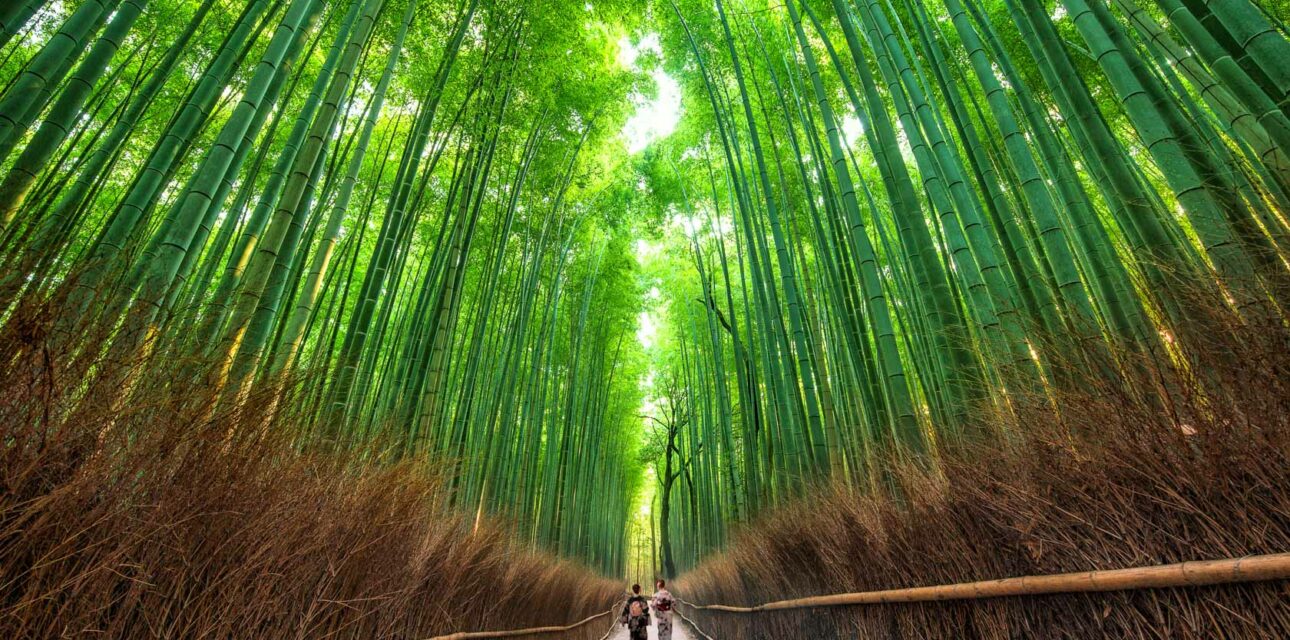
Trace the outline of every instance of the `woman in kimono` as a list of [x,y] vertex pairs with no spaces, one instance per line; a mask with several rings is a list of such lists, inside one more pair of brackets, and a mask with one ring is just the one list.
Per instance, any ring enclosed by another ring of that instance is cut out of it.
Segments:
[[633,594],[626,602],[619,621],[628,628],[630,640],[648,640],[648,627],[650,622],[649,609],[649,601],[640,595],[641,587],[636,583],[632,587]]
[[651,602],[651,607],[655,613],[655,623],[659,640],[671,640],[672,626],[672,612],[675,602],[673,597],[665,588],[665,580],[657,580],[656,589]]

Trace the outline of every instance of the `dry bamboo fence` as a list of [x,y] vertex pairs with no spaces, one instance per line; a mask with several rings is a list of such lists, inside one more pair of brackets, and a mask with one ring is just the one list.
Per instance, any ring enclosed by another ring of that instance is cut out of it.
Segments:
[[771,602],[750,607],[722,605],[700,605],[682,601],[686,605],[696,609],[738,613],[750,613],[818,607],[981,599],[1001,597],[1202,586],[1290,579],[1290,553],[1277,553],[1216,560],[1186,562],[1134,568],[1028,576],[944,585],[828,595]]
[[[578,622],[565,626],[552,626],[513,630],[474,632],[460,632],[433,637],[428,640],[459,640],[504,638],[553,633],[560,633],[573,630],[584,626],[600,618],[613,615],[614,611],[619,607],[617,603],[611,609],[588,617]],[[612,627],[610,631],[601,640],[608,637],[612,632]]]
[[698,635],[704,640],[716,640],[700,629],[696,622],[682,613],[679,608],[673,611]]
[[[695,609],[738,613],[750,613],[819,607],[982,599],[986,598],[1203,586],[1290,579],[1290,553],[1277,553],[1216,560],[1196,561],[1133,568],[1027,576],[954,584],[829,595],[777,601],[749,607],[714,604],[701,605],[679,600],[683,604]],[[429,640],[462,640],[486,638],[501,638],[569,631],[614,613],[612,609],[568,626],[548,627],[492,632],[463,632],[434,637]]]

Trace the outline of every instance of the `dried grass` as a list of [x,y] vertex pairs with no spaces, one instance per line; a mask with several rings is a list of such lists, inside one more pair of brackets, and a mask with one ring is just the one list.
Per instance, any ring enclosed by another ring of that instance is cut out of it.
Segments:
[[[1004,420],[1005,441],[956,446],[946,451],[936,477],[907,468],[892,473],[900,500],[839,486],[770,514],[742,530],[726,554],[712,558],[679,581],[676,592],[693,602],[746,605],[803,596],[953,583],[1023,575],[1120,568],[1290,550],[1290,336],[1278,320],[1252,326],[1212,312],[1208,325],[1224,327],[1195,349],[1188,369],[1145,364],[1134,378],[1116,383],[1088,379],[1086,388],[1063,394],[1060,414],[1041,402],[1029,402]],[[838,608],[747,614],[700,611],[696,620],[711,636],[724,639],[851,638],[1290,638],[1290,591],[1284,582],[1210,587]]]
[[[95,398],[85,398],[94,369],[71,371],[72,354],[52,353],[44,333],[50,308],[22,309],[0,338],[0,638],[423,638],[453,631],[567,624],[609,608],[622,587],[575,565],[516,546],[500,523],[478,526],[443,505],[442,479],[430,460],[389,460],[378,447],[341,454],[301,451],[292,414],[267,415],[271,394],[263,392],[238,413],[213,413],[209,387],[199,380],[184,382],[177,372],[191,369],[160,356],[145,363],[138,389],[120,412],[105,416]],[[580,637],[599,638],[607,624],[591,624]]]

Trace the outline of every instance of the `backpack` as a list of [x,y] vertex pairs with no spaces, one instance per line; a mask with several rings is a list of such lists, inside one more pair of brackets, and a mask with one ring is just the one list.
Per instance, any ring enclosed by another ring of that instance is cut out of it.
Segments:
[[648,613],[642,600],[632,600],[629,606],[629,613],[628,628],[633,631],[648,626],[649,622],[649,618]]

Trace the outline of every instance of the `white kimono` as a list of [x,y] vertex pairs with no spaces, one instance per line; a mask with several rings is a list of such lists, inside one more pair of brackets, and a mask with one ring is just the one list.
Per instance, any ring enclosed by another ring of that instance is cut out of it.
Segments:
[[658,635],[658,640],[671,640],[672,624],[672,611],[675,605],[675,598],[665,589],[660,589],[652,596],[651,607],[655,613],[655,623]]

